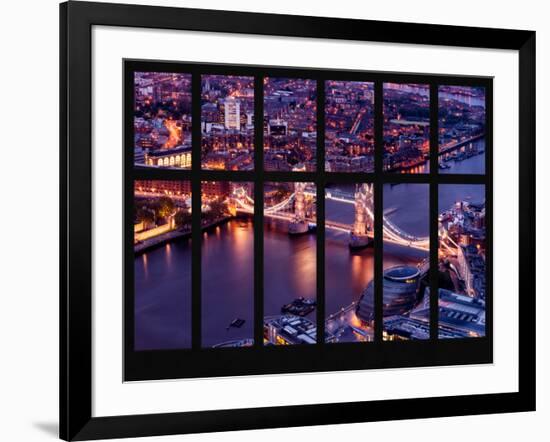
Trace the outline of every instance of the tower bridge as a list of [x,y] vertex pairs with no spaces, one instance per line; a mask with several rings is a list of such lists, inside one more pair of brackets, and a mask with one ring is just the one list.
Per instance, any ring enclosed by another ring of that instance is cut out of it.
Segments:
[[[355,194],[351,194],[328,188],[325,194],[326,199],[354,205],[354,221],[351,225],[325,219],[325,228],[332,230],[349,233],[349,242],[350,248],[360,248],[372,244],[374,233],[374,219],[373,184],[364,183],[356,186]],[[307,188],[306,183],[294,183],[294,190],[290,195],[280,202],[264,209],[264,217],[289,221],[289,233],[305,233],[311,225],[315,225],[316,221],[311,214],[310,205],[316,198],[316,193]],[[425,251],[429,250],[429,237],[417,237],[402,230],[386,216],[383,216],[383,235],[384,241]],[[244,213],[253,214],[254,210],[254,200],[249,196],[244,188],[240,187],[235,189],[229,197],[230,203],[236,210]]]

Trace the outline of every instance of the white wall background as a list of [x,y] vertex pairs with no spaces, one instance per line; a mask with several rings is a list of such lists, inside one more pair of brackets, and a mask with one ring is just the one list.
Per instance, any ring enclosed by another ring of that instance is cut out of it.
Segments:
[[[58,340],[58,15],[57,0],[27,0],[23,2],[3,2],[1,7],[0,46],[2,65],[0,73],[0,288],[0,410],[1,414],[0,441],[45,441],[57,438]],[[264,2],[240,0],[135,1],[139,3],[235,10],[480,26],[532,29],[537,31],[538,47],[537,78],[538,208],[537,223],[541,229],[547,225],[549,175],[543,168],[550,160],[543,131],[550,116],[546,102],[550,97],[550,32],[545,4],[537,0],[505,1],[495,3],[464,0],[450,4],[436,0],[360,2],[356,0],[282,0]],[[538,240],[538,409],[537,413],[451,418],[227,433],[153,438],[148,440],[222,441],[269,441],[309,439],[381,439],[423,441],[504,440],[519,440],[532,434],[539,441],[547,431],[550,408],[548,371],[550,367],[549,330],[544,314],[550,307],[543,280],[550,261],[542,252],[549,244],[539,231]]]

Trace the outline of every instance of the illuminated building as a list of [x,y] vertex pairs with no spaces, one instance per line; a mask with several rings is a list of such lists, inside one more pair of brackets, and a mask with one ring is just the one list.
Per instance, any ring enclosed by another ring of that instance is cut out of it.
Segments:
[[485,263],[476,246],[470,244],[459,247],[457,256],[459,265],[459,269],[461,276],[465,283],[467,294],[473,297],[479,297],[483,299],[485,296]]
[[429,339],[430,335],[430,326],[429,321],[423,321],[408,317],[397,315],[399,316],[392,316],[388,318],[384,318],[383,340],[394,340]]
[[254,340],[245,338],[245,339],[227,341],[219,344],[213,345],[213,348],[225,348],[246,347],[250,347],[254,345]]
[[483,300],[456,293],[443,289],[439,289],[439,337],[444,338],[467,337],[476,337],[485,335],[485,303]]
[[191,182],[188,180],[136,180],[134,184],[135,191],[139,192],[148,193],[159,195],[165,194],[170,196],[187,195],[191,195]]
[[192,156],[190,143],[169,149],[159,149],[150,151],[145,154],[145,165],[153,167],[167,167],[184,168],[188,169],[191,168],[191,162]]
[[268,135],[277,136],[286,136],[288,133],[288,123],[285,121],[279,119],[269,120],[268,131]]
[[240,130],[241,123],[240,114],[240,101],[230,96],[225,99],[224,106],[224,117],[225,115],[224,123],[226,129],[232,129],[238,131]]
[[207,197],[218,196],[224,196],[230,194],[230,183],[226,181],[203,181],[201,185],[201,191],[202,195]]
[[290,315],[281,316],[270,318],[264,321],[264,340],[268,343],[275,345],[313,344],[316,344],[316,324],[308,319],[302,317]]
[[[411,310],[417,301],[420,277],[421,273],[416,267],[410,266],[395,266],[384,271],[383,280],[383,306],[384,316],[401,315]],[[368,323],[374,320],[374,281],[371,281],[363,293],[357,305],[356,312],[357,316],[363,321]]]

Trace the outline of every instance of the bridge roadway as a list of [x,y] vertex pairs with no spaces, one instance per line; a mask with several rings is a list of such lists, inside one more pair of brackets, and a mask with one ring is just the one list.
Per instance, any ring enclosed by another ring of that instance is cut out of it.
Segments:
[[[416,242],[412,241],[407,241],[399,238],[394,235],[386,235],[386,229],[384,229],[384,241],[394,244],[421,250],[428,251],[429,249],[429,241],[420,241]],[[349,234],[353,227],[350,225],[333,221],[327,220],[324,228]],[[291,213],[268,213],[263,216],[290,222],[294,219],[294,215]],[[241,207],[236,210],[249,214],[253,214],[253,210],[244,209]],[[305,218],[311,225],[316,226],[316,220],[309,218]],[[368,232],[369,237],[373,238],[373,232]]]
[[457,142],[448,143],[444,145],[441,145],[439,151],[438,155],[440,156],[450,152],[459,148],[467,144],[482,138],[486,135],[483,133],[481,134],[475,135],[465,140],[464,140]]

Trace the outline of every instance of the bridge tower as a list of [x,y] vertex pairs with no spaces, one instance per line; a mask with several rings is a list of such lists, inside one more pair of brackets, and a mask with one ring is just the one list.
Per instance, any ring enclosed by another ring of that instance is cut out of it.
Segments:
[[239,188],[234,188],[228,196],[227,201],[227,207],[228,211],[231,216],[236,216],[239,207],[238,202],[243,199],[243,196],[247,194],[243,187]]
[[309,225],[306,219],[306,212],[305,189],[305,183],[297,182],[294,185],[294,219],[290,222],[289,227],[289,234],[300,234],[305,233],[309,231]]
[[365,183],[356,186],[355,197],[355,218],[352,231],[350,233],[349,247],[353,249],[362,248],[367,246],[372,242],[367,233],[372,229],[372,225],[369,214],[369,209],[372,214],[372,185]]
[[227,207],[228,211],[231,216],[236,216],[237,214],[237,205],[235,196],[231,195],[227,200]]
[[305,188],[305,183],[296,182],[294,185],[295,189],[295,197],[294,210],[295,220],[300,221],[305,220],[306,215],[305,212],[306,208],[305,207],[305,196],[304,192]]
[[364,188],[367,185],[363,184],[356,186],[355,197],[355,219],[353,229],[353,233],[357,235],[365,235],[367,232],[367,225],[366,202],[366,192]]

